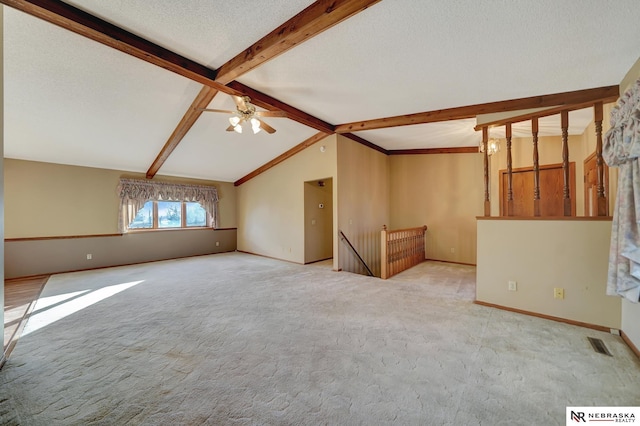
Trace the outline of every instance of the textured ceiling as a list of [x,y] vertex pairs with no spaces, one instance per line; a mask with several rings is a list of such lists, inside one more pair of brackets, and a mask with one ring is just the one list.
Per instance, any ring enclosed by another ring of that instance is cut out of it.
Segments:
[[[618,84],[640,53],[640,27],[637,23],[637,0],[457,1],[383,0],[237,79],[241,82],[333,124]],[[4,37],[5,157],[142,172],[148,169],[202,86],[187,79],[4,6]],[[74,1],[67,2],[210,68],[217,68],[309,5],[311,1],[237,1],[231,2],[148,0]],[[227,133],[226,115],[209,113],[202,115],[160,170],[160,174],[234,181],[315,134],[315,130],[283,118],[266,120],[279,131],[275,135]],[[359,136],[386,149],[399,149],[476,146],[481,136],[473,130],[475,119],[357,132]],[[594,115],[588,110],[570,114],[571,134],[580,134]],[[541,134],[559,134],[558,116],[540,121]],[[228,109],[234,107],[228,96],[219,93],[210,107]],[[516,136],[529,130],[513,127]],[[500,137],[500,128],[491,133]]]

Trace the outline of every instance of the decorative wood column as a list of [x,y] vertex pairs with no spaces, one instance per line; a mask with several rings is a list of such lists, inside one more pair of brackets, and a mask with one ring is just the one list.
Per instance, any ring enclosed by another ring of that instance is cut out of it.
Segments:
[[563,180],[563,210],[564,216],[571,216],[571,204],[570,181],[569,156],[568,139],[568,111],[566,110],[561,111],[562,148],[562,158]]
[[602,154],[603,147],[602,136],[603,108],[603,102],[599,102],[594,105],[594,116],[596,135],[596,156],[597,178],[597,216],[608,216],[608,206],[604,186],[604,164]]
[[512,164],[512,124],[507,122],[505,130],[507,157],[507,216],[513,216],[513,206],[514,202],[513,197],[513,187]]
[[482,127],[482,139],[484,159],[484,216],[491,216],[490,210],[491,210],[490,206],[489,177],[488,138],[488,127]]
[[533,150],[533,161],[534,183],[534,216],[541,216],[540,205],[540,187],[539,166],[538,143],[538,135],[539,129],[538,122],[538,118],[535,116],[532,120],[532,128]]

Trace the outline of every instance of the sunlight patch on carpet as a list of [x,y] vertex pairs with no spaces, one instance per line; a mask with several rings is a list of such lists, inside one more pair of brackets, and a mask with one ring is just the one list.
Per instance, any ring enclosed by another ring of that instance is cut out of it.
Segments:
[[[79,294],[85,293],[89,290],[42,298],[37,301],[35,312],[29,319],[22,334],[24,336],[36,331],[72,314],[88,307],[105,299],[143,282],[144,280],[130,282],[114,285],[102,288],[76,298],[68,300]],[[56,305],[58,303],[65,300],[69,301]]]

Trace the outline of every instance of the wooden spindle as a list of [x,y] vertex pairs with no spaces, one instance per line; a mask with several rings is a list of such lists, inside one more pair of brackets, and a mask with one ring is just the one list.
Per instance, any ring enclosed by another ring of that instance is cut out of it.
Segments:
[[387,279],[389,275],[388,265],[389,263],[389,254],[387,249],[388,247],[387,230],[387,226],[383,224],[383,228],[381,232],[381,279]]
[[534,183],[534,216],[541,216],[540,207],[540,187],[539,166],[538,143],[538,133],[539,129],[538,122],[538,118],[536,117],[532,119],[532,127],[533,149],[533,161]]
[[484,216],[490,216],[491,214],[490,210],[489,185],[489,170],[488,147],[488,127],[482,127],[482,140],[484,155],[483,160],[484,158]]
[[507,123],[505,131],[506,140],[507,156],[507,216],[513,216],[514,209],[513,190],[512,162],[512,127],[511,123]]
[[568,128],[569,122],[568,111],[561,111],[562,148],[562,158],[563,180],[563,210],[564,216],[571,216],[571,205],[570,182],[569,156],[568,139]]
[[608,216],[608,207],[604,185],[604,164],[602,154],[603,147],[602,136],[603,108],[602,102],[599,102],[594,105],[594,118],[596,134],[596,156],[597,178],[597,187],[596,191],[597,195],[597,216]]

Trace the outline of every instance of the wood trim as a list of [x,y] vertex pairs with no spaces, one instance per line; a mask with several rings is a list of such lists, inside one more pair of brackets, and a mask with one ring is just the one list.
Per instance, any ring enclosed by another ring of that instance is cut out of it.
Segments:
[[[561,113],[562,150],[563,189],[563,212],[565,216],[572,216],[572,198],[570,180],[569,151],[568,138],[569,116],[569,111],[564,109]],[[577,194],[573,194],[574,199]]]
[[[513,178],[512,155],[512,127],[511,123],[507,123],[505,130],[505,134],[507,153],[507,173],[508,177],[507,190],[507,216],[513,216],[514,205],[513,194]],[[502,202],[503,196],[502,191],[502,182],[499,183],[500,199],[500,215],[502,215]]]
[[256,42],[227,62],[218,71],[217,82],[226,84],[266,62],[270,60],[356,14],[379,2],[381,0],[321,0],[315,2]]
[[[210,253],[199,254],[166,258],[146,261],[138,262],[126,263],[95,267],[80,269],[68,270],[55,272],[47,275],[53,275],[76,272],[94,270],[98,270],[118,267],[138,265],[159,262],[190,258],[195,257],[208,256],[237,251],[238,250],[230,250],[228,251],[218,251]],[[11,279],[16,280],[25,279],[38,276],[40,275],[35,275],[33,276],[29,276],[17,277]]]
[[531,121],[532,136],[533,146],[533,162],[534,184],[534,191],[533,195],[534,201],[534,216],[540,216],[540,189],[539,164],[538,141],[538,133],[539,129],[538,124],[538,118],[534,117]]
[[119,233],[113,234],[99,234],[81,235],[59,236],[35,237],[11,238],[5,238],[5,243],[10,242],[35,241],[47,240],[66,239],[92,238],[113,237],[120,237],[125,234]]
[[319,132],[306,140],[295,146],[279,156],[234,182],[234,186],[238,186],[259,175],[296,154],[328,136],[330,135],[323,132]]
[[92,238],[115,237],[121,237],[129,234],[149,232],[178,231],[194,231],[198,230],[202,231],[206,230],[213,231],[221,231],[238,230],[235,227],[225,228],[197,227],[191,227],[187,228],[177,228],[155,229],[132,230],[124,234],[120,233],[112,234],[103,234],[81,235],[58,236],[36,237],[10,238],[4,239],[5,243],[12,242],[35,241],[49,240],[66,239]]
[[195,123],[202,113],[202,108],[206,108],[219,91],[208,86],[204,86],[198,94],[169,138],[151,165],[146,173],[146,178],[151,179],[153,178],[171,154]]
[[529,221],[533,220],[544,221],[612,221],[612,216],[536,216],[496,216],[492,217],[480,216],[476,216],[476,220],[520,220]]
[[298,265],[306,265],[303,263],[294,261],[270,256],[242,250],[236,250],[237,252],[256,256],[275,260],[282,261]]
[[483,159],[484,191],[484,215],[489,216],[491,215],[489,178],[489,174],[490,172],[489,168],[488,149],[488,127],[483,127],[482,130]]
[[604,326],[583,322],[573,320],[549,315],[538,313],[536,312],[523,310],[495,304],[476,300],[473,303],[478,305],[507,311],[516,313],[540,318],[573,325],[596,330],[610,333],[612,328]]
[[217,71],[202,65],[140,37],[102,19],[61,1],[53,0],[0,0],[1,3],[85,37],[147,62],[161,67],[197,82],[219,89],[224,89],[223,85],[216,82]]
[[624,331],[620,330],[620,333],[623,340],[635,355],[639,358],[640,358],[640,351],[636,345],[635,347],[635,345]]
[[533,113],[529,113],[502,119],[475,126],[475,130],[480,131],[482,126],[497,127],[510,123],[515,123],[524,121],[528,121],[535,117],[540,118],[555,115],[560,113],[563,111],[572,111],[587,108],[593,106],[596,102],[605,103],[610,103],[614,102],[618,99],[618,95],[611,95],[601,99],[597,99],[585,102],[568,105],[563,105],[552,108],[546,110]]
[[471,266],[478,266],[476,265],[478,264],[461,262],[444,260],[432,259],[428,258],[424,260],[427,261],[429,261],[445,263],[462,265]]
[[342,136],[370,148],[379,152],[383,154],[388,155],[388,151],[385,149],[366,140],[354,134],[350,133],[343,133]]
[[[412,114],[341,124],[336,126],[336,133],[346,133],[355,131],[379,129],[384,128],[472,118],[482,114],[513,111],[532,108],[566,106],[608,99],[617,99],[619,95],[619,86],[605,86],[603,87],[566,92],[508,100],[437,110]],[[489,124],[482,124],[483,127]]]
[[596,155],[597,177],[597,212],[598,216],[606,216],[608,213],[608,203],[605,194],[604,181],[604,163],[602,154],[603,152],[602,126],[603,118],[603,104],[601,102],[594,104],[594,120],[596,135]]
[[434,154],[459,154],[478,153],[479,151],[478,147],[474,146],[474,147],[442,148],[407,149],[391,150],[386,151],[388,155],[411,155]]

